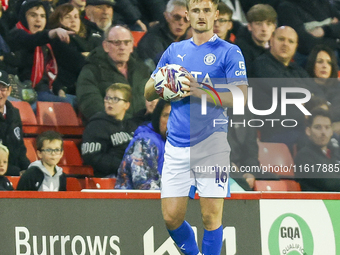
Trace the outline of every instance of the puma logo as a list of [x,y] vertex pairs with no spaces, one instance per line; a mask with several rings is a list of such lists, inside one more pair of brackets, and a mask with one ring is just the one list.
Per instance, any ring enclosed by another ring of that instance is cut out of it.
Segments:
[[182,56],[178,54],[177,57],[179,57],[182,61],[183,63],[183,60],[186,55],[185,53],[183,56]]

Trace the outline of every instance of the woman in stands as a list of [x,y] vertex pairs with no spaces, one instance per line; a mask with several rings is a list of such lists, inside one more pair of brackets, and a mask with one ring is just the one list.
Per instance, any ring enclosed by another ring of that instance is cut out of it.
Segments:
[[[340,136],[340,86],[338,78],[338,66],[337,59],[335,55],[334,51],[327,46],[323,45],[318,45],[313,48],[310,54],[307,62],[306,69],[309,74],[314,80],[317,85],[318,90],[314,94],[325,99],[331,103],[330,111],[332,112],[333,124],[334,131]],[[315,91],[311,91],[312,93]]]
[[124,120],[125,114],[130,106],[131,96],[131,88],[128,84],[116,83],[106,89],[106,95],[104,99],[105,112],[99,112],[92,117],[90,119],[84,131],[82,144],[81,148],[84,164],[93,166],[95,177],[114,177],[117,175],[117,171],[123,157],[125,150],[133,136],[134,132],[138,125],[133,119],[128,120]]
[[71,4],[66,3],[58,6],[49,18],[49,27],[53,29],[61,27],[76,34],[70,35],[70,42],[66,43],[59,40],[53,40],[51,43],[56,59],[58,66],[58,75],[53,84],[53,92],[57,95],[65,97],[66,96],[75,100],[76,82],[80,72],[85,63],[85,58],[91,50],[98,46],[100,42],[97,37],[94,37],[86,34],[86,29],[80,18],[80,11]]
[[54,95],[51,91],[53,82],[58,72],[57,63],[55,59],[53,51],[50,44],[53,39],[62,41],[68,43],[70,39],[69,35],[75,33],[62,28],[58,28],[50,30],[45,30],[46,22],[46,11],[42,1],[38,0],[25,0],[21,6],[19,16],[19,21],[14,29],[10,31],[8,38],[8,43],[12,51],[16,52],[16,55],[20,57],[21,60],[18,67],[18,75],[21,81],[31,80],[33,86],[37,92],[39,101],[68,102],[67,98]]

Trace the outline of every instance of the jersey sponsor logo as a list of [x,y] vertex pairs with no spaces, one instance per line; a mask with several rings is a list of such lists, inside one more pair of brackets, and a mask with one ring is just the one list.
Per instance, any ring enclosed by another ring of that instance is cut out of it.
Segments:
[[205,55],[204,59],[204,63],[207,65],[211,65],[215,63],[216,60],[216,56],[214,54],[210,53],[206,55]]
[[241,51],[239,50],[237,50],[237,54],[238,53],[242,56],[243,56]]
[[245,69],[245,65],[244,61],[239,61],[239,68],[241,69]]
[[235,71],[235,73],[236,76],[246,75],[246,71],[244,70],[242,71],[239,70]]
[[186,55],[185,53],[182,57],[179,53],[177,56],[177,57],[181,59],[183,63],[184,58]]

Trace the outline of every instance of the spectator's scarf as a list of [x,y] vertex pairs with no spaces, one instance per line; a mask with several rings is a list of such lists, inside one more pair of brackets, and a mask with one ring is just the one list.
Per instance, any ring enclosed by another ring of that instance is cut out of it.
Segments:
[[[42,46],[38,46],[35,48],[31,78],[33,88],[39,83],[42,78],[44,74],[46,68],[46,72],[49,79],[49,86],[50,90],[52,88],[52,84],[55,79],[57,75],[57,63],[55,58],[53,52],[52,48],[50,44],[46,44],[46,45],[49,50],[48,52],[49,54],[46,66],[44,66],[44,56],[42,48]],[[19,21],[16,25],[17,29],[21,29],[30,34],[32,33]]]

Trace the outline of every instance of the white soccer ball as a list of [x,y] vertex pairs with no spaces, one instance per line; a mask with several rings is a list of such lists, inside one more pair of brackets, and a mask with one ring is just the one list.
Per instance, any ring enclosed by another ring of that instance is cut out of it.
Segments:
[[189,80],[185,76],[190,73],[183,67],[179,65],[175,64],[171,64],[163,67],[159,69],[155,76],[155,89],[158,95],[162,98],[167,101],[173,101],[180,100],[183,94],[188,93],[181,90],[184,87],[189,87],[181,82]]

